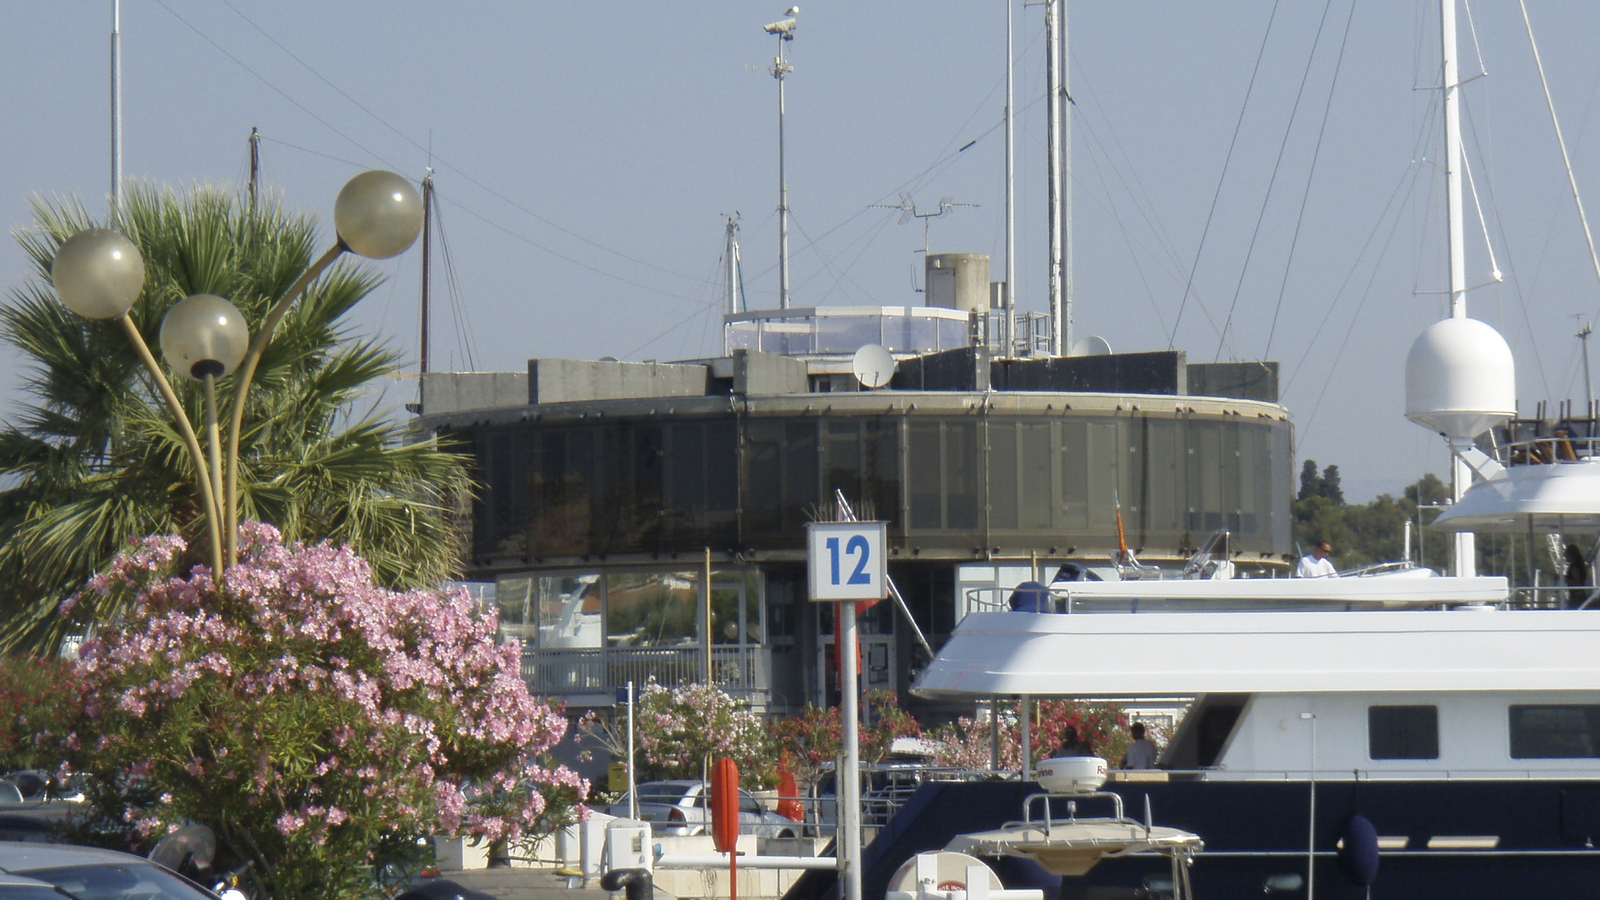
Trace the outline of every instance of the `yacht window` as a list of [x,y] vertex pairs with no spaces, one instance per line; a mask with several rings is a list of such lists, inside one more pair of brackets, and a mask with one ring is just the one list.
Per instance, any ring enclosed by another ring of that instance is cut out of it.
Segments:
[[1539,758],[1600,758],[1600,705],[1552,704],[1548,705],[1512,705],[1509,710],[1511,756],[1516,759]]
[[1369,757],[1374,760],[1397,759],[1437,759],[1439,755],[1438,742],[1438,716],[1436,707],[1429,705],[1412,706],[1371,706],[1368,711]]

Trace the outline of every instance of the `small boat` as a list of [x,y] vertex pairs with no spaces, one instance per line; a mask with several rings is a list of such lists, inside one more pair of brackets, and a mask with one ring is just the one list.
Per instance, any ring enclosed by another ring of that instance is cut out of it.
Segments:
[[[1030,860],[1052,875],[1080,877],[1105,860],[1141,854],[1160,854],[1169,857],[1171,874],[1169,891],[1175,900],[1192,896],[1187,874],[1195,856],[1204,846],[1199,836],[1185,830],[1152,825],[1147,804],[1144,823],[1125,816],[1121,794],[1099,790],[1107,776],[1106,760],[1096,757],[1061,757],[1042,760],[1037,769],[1037,780],[1044,791],[1023,799],[1023,818],[990,830],[962,834],[951,840],[945,849],[981,857],[1012,857]],[[1078,805],[1091,803],[1110,806],[1110,816],[1080,817]]]

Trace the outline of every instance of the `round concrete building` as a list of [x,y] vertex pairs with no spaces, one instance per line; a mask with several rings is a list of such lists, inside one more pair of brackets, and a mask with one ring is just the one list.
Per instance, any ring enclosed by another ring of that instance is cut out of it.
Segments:
[[[481,488],[472,503],[468,577],[494,583],[503,631],[525,641],[525,674],[534,690],[575,707],[612,703],[618,686],[652,677],[669,685],[710,679],[764,709],[780,711],[833,702],[838,691],[830,605],[808,603],[804,546],[805,523],[837,518],[841,499],[860,518],[887,522],[889,574],[904,601],[880,603],[863,616],[862,673],[866,688],[905,691],[912,675],[970,606],[1028,579],[1046,581],[1064,563],[1104,566],[1124,544],[1146,562],[1189,562],[1201,549],[1243,571],[1273,569],[1291,549],[1292,433],[1287,411],[1277,403],[1275,363],[1187,365],[1182,352],[999,358],[987,347],[985,312],[940,307],[795,309],[729,316],[726,357],[668,364],[535,359],[524,374],[424,375],[422,423],[471,452]],[[896,371],[881,389],[864,390],[851,368],[851,354],[866,344],[880,344],[896,357]]]

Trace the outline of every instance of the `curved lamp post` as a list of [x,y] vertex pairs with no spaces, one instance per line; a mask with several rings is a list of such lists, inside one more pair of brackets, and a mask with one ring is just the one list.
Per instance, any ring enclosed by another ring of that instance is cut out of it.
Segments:
[[[422,201],[408,180],[393,172],[374,170],[357,175],[342,188],[335,205],[336,244],[301,274],[289,289],[271,306],[253,340],[240,312],[227,299],[207,294],[193,295],[174,305],[162,322],[159,342],[168,365],[183,376],[202,383],[210,456],[203,452],[191,421],[128,312],[143,289],[144,264],[136,246],[120,233],[99,227],[73,235],[59,247],[51,270],[59,300],[76,314],[93,319],[117,319],[146,367],[171,412],[192,459],[211,544],[211,563],[218,578],[237,558],[238,446],[246,398],[258,363],[278,323],[315,278],[347,251],[376,260],[396,256],[410,247],[422,228]],[[235,373],[226,444],[221,440],[216,398],[216,380]]]

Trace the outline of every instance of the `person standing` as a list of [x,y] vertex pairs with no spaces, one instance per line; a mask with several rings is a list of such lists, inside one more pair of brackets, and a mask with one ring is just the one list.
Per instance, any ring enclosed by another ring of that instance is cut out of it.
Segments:
[[1563,576],[1564,584],[1573,590],[1568,590],[1567,607],[1571,609],[1582,608],[1589,596],[1591,590],[1588,564],[1580,547],[1574,543],[1569,543],[1565,546],[1564,553],[1566,566]]
[[1155,743],[1146,736],[1146,730],[1143,723],[1135,722],[1129,730],[1133,740],[1130,744],[1123,759],[1123,769],[1155,769],[1160,750]]
[[1323,540],[1318,542],[1312,552],[1301,558],[1294,577],[1301,578],[1339,577],[1337,571],[1329,558],[1332,552],[1332,547],[1329,541]]
[[1088,741],[1081,738],[1076,727],[1068,725],[1064,730],[1062,742],[1055,755],[1059,757],[1082,756],[1091,756],[1095,755],[1093,747]]

